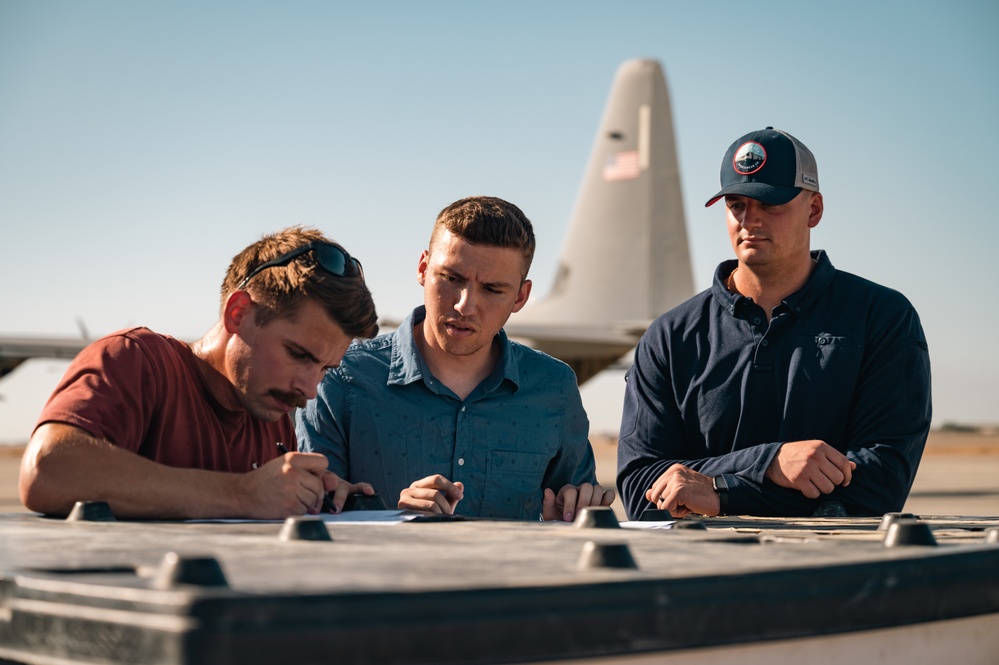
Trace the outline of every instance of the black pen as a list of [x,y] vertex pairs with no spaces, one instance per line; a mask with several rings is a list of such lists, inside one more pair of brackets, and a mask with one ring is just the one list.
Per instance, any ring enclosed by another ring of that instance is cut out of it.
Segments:
[[[324,493],[322,505],[322,512],[327,512],[336,513],[335,507],[328,493]],[[276,444],[278,451],[281,455],[287,454],[289,452],[285,446],[280,441]]]

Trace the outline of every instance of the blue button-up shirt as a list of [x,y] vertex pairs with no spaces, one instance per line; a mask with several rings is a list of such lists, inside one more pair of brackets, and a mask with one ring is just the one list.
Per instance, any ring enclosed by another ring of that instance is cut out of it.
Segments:
[[503,354],[495,369],[463,401],[431,374],[415,345],[412,326],[425,318],[425,308],[418,307],[395,332],[351,345],[338,368],[328,371],[314,400],[302,411],[297,430],[300,450],[326,454],[332,471],[352,482],[370,482],[391,508],[411,482],[437,473],[464,484],[464,497],[455,511],[468,516],[527,519],[539,519],[543,489],[595,482],[595,464],[588,438],[588,423],[572,370],[561,361],[511,341],[502,330],[494,342],[500,346]]
[[[670,465],[680,463],[709,476],[721,476],[720,484],[728,487],[729,514],[778,515],[811,515],[821,500],[840,501],[851,515],[877,515],[902,509],[914,478],[931,423],[930,366],[927,345],[916,311],[902,294],[834,268],[824,252],[812,252],[817,265],[805,286],[774,309],[771,321],[753,300],[728,291],[724,282],[738,263],[730,260],[719,265],[712,287],[659,318],[643,336],[628,374],[618,454],[618,483],[628,514],[635,518],[651,505],[643,495]],[[782,443],[810,439],[824,440],[857,464],[850,484],[812,501],[794,489],[779,487],[764,477]]]

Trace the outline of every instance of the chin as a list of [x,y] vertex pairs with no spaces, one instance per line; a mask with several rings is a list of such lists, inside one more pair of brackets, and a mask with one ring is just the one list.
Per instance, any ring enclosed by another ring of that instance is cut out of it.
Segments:
[[282,417],[288,415],[288,411],[273,407],[268,408],[259,406],[254,406],[246,405],[246,410],[250,415],[260,420],[267,422],[276,422]]
[[444,344],[441,345],[441,348],[450,355],[457,356],[469,356],[473,355],[482,349],[484,345],[477,339],[457,340],[446,339]]
[[249,414],[259,420],[266,422],[274,422],[278,420],[282,414],[271,411],[263,412],[252,410],[248,410]]

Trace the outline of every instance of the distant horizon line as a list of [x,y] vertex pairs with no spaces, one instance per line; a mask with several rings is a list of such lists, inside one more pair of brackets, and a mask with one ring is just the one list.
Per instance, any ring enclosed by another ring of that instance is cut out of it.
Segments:
[[[949,422],[930,428],[930,434],[945,435],[995,437],[994,445],[999,446],[999,423],[970,424]],[[615,446],[618,434],[614,432],[591,432],[589,436],[591,443],[598,440],[601,445],[606,445],[611,441]],[[0,440],[0,448],[11,448],[24,447],[29,443],[25,440]]]

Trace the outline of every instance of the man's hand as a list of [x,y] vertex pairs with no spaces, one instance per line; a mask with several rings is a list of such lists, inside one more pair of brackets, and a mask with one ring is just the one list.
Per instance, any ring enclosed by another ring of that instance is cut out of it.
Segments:
[[691,514],[698,514],[708,516],[717,516],[720,511],[720,499],[713,487],[712,478],[679,464],[674,464],[665,471],[645,494],[645,498],[660,509],[668,510],[674,518],[681,518]]
[[327,460],[324,455],[315,453],[288,453],[244,475],[242,483],[246,501],[246,512],[260,519],[274,519],[305,514],[318,514],[322,508],[323,498],[327,492],[336,491],[343,485],[349,486],[327,469]]
[[435,474],[414,482],[400,493],[398,508],[445,514],[454,514],[455,507],[463,497],[463,484],[459,482],[452,482],[440,474]]
[[375,494],[374,487],[367,482],[350,483],[340,478],[331,472],[327,471],[336,481],[333,490],[326,490],[332,492],[330,499],[332,506],[332,512],[338,514],[342,511],[348,497],[353,494],[360,493],[370,496]]
[[546,488],[543,494],[542,519],[546,521],[559,520],[569,522],[573,521],[583,508],[590,506],[610,506],[614,501],[616,494],[613,489],[604,490],[599,484],[584,483],[578,486],[568,484],[562,487],[557,494],[550,488]]
[[825,442],[818,440],[807,440],[784,443],[766,471],[766,478],[780,486],[799,490],[806,498],[815,499],[821,495],[831,493],[836,486],[848,486],[852,478],[852,471],[856,468],[856,464],[848,459],[845,455]]

